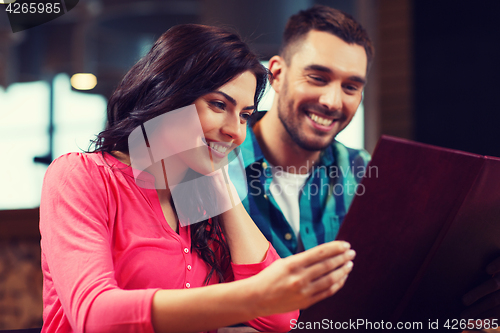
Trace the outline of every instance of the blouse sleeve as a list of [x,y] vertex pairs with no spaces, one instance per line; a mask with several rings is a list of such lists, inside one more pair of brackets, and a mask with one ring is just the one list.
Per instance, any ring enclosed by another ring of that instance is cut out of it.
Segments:
[[78,332],[154,332],[151,322],[151,303],[156,289],[124,290],[119,288],[115,278],[112,258],[110,224],[108,211],[113,205],[110,198],[107,182],[109,177],[102,168],[81,154],[69,154],[59,158],[48,168],[44,181],[40,211],[40,225],[42,253],[42,267],[44,274],[44,294],[44,331],[52,331],[64,321],[61,316],[66,317],[73,331]]
[[[300,312],[297,310],[291,312],[273,315],[265,317],[260,317],[246,323],[244,323],[260,331],[271,332],[287,332],[291,330],[294,320],[298,319]],[[273,246],[269,243],[269,248],[263,261],[255,264],[244,264],[242,265],[231,263],[233,273],[235,281],[247,278],[257,274],[264,269],[280,258]]]

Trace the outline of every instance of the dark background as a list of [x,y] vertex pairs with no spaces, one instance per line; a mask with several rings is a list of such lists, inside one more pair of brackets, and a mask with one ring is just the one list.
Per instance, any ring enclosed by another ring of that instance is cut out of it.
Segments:
[[500,71],[500,28],[498,21],[500,10],[500,1],[413,1],[414,30],[415,116],[415,139],[419,141],[481,154],[500,156],[500,111],[498,98],[500,90],[500,82],[498,78]]

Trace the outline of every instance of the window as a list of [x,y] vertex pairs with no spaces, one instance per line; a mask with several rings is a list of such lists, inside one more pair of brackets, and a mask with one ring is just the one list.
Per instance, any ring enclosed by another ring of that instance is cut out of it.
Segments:
[[[34,162],[34,156],[43,156],[49,153],[49,137],[48,133],[50,100],[50,83],[42,81],[26,83],[18,83],[10,85],[7,90],[0,89],[0,149],[2,156],[0,166],[0,209],[19,209],[39,207],[41,190],[43,178],[47,165]],[[89,146],[89,141],[104,128],[106,109],[106,99],[99,95],[77,92],[71,90],[69,78],[65,73],[55,76],[52,83],[54,90],[54,141],[53,154],[54,158],[68,152],[87,150]]]

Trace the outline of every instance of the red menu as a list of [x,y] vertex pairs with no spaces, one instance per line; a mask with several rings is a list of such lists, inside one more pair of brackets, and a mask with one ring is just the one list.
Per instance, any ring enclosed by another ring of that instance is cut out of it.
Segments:
[[[485,271],[486,264],[500,255],[500,159],[451,150],[391,137],[385,136],[378,143],[360,188],[340,229],[337,239],[350,242],[357,255],[354,261],[354,267],[344,287],[335,295],[303,311],[299,320],[304,323],[331,320],[330,324],[362,320],[375,322],[390,321],[394,326],[398,322],[422,322],[422,330],[428,329],[430,324],[439,321],[439,328],[431,331],[449,330],[463,309],[461,298],[467,291],[489,278]],[[447,329],[443,327],[447,320],[450,325]]]

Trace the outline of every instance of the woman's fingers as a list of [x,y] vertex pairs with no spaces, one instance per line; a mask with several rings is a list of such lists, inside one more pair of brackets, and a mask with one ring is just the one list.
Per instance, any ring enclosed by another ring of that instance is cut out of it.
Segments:
[[346,242],[342,241],[335,241],[323,244],[322,244],[315,247],[304,252],[302,252],[291,257],[296,263],[297,267],[307,267],[315,264],[324,260],[345,252],[350,248],[350,244]]
[[336,293],[344,284],[350,271],[352,270],[355,251],[350,249],[350,244],[343,242],[332,242],[327,244],[321,249],[314,251],[317,248],[301,253],[302,257],[296,262],[303,265],[300,270],[295,269],[294,273],[299,275],[302,282],[300,293],[306,298],[302,308],[308,307],[317,302]]
[[330,290],[334,286],[339,283],[345,280],[345,277],[349,274],[352,269],[353,265],[353,261],[349,261],[342,266],[310,282],[306,290],[305,290],[307,294],[311,295],[315,295],[324,291]]
[[333,295],[339,290],[343,287],[348,277],[348,274],[346,274],[338,281],[327,288],[315,294],[310,297],[310,303],[305,307],[303,308],[306,308],[324,299]]
[[307,272],[305,277],[310,280],[315,280],[320,277],[330,272],[335,270],[345,264],[349,261],[353,260],[355,256],[355,250],[347,250],[346,252],[339,254],[335,256],[316,263],[306,268]]
[[266,288],[258,289],[263,301],[259,303],[258,309],[264,310],[264,315],[275,312],[285,312],[297,309],[304,309],[317,302],[336,293],[344,284],[348,275],[352,268],[355,254],[348,243],[341,241],[336,241],[320,245],[312,249],[286,258],[274,263],[259,276],[263,279],[257,285],[266,285]]

